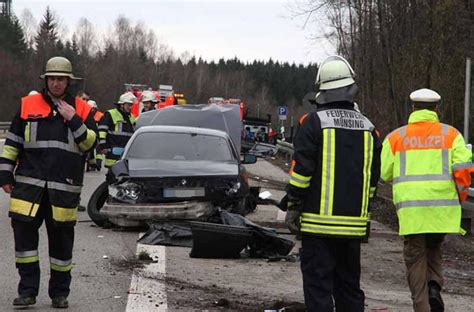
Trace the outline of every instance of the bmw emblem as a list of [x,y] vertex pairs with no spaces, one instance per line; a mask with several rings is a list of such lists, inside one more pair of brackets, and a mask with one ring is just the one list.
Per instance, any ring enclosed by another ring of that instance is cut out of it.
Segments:
[[181,184],[181,185],[185,186],[187,183],[186,179],[182,179]]

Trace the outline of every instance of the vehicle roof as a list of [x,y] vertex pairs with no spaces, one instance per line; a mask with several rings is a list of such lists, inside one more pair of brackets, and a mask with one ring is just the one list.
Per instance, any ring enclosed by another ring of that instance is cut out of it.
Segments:
[[179,126],[165,126],[154,125],[150,126],[145,126],[141,127],[136,131],[137,135],[143,133],[155,132],[178,133],[188,133],[190,134],[195,133],[201,135],[208,135],[221,137],[226,138],[230,138],[226,132],[218,130],[206,128],[191,127]]
[[192,104],[175,105],[160,109],[154,110],[141,114],[137,121],[136,130],[144,126],[156,125],[159,126],[173,126],[205,128],[218,130],[226,132],[230,137],[236,150],[240,152],[241,144],[241,140],[242,122],[240,118],[240,105],[227,105],[205,104],[196,105]]

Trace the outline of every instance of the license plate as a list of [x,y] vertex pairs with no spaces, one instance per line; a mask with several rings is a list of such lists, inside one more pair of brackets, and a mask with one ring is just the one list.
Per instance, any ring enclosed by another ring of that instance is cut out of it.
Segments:
[[182,198],[197,197],[201,197],[205,196],[205,189],[203,188],[164,188],[163,191],[163,197],[166,198]]

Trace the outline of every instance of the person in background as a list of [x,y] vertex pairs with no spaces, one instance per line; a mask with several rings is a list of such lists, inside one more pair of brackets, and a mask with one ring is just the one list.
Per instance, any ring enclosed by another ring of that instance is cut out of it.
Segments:
[[116,107],[105,112],[104,116],[100,122],[99,127],[99,143],[97,148],[100,153],[105,155],[105,162],[104,164],[106,168],[110,168],[119,160],[121,156],[114,152],[114,150],[123,149],[132,135],[133,135],[136,120],[130,112],[133,104],[136,100],[136,98],[130,91],[121,95],[116,105]]
[[141,113],[143,113],[149,111],[156,109],[155,108],[156,103],[158,102],[152,91],[144,91],[142,94],[142,101],[143,107]]
[[[97,152],[95,150],[91,150],[89,153],[88,158],[88,163],[86,171],[95,170],[100,171],[102,163],[103,155],[99,153],[95,153]],[[101,119],[103,118],[104,114],[98,110],[98,106],[95,100],[88,100],[87,103],[91,108],[91,113],[93,116],[94,120],[98,126]],[[82,207],[80,207],[80,211],[82,211]]]
[[79,90],[81,91],[78,91],[76,96],[80,98],[81,99],[86,102],[90,100],[90,96],[89,93],[84,90]]

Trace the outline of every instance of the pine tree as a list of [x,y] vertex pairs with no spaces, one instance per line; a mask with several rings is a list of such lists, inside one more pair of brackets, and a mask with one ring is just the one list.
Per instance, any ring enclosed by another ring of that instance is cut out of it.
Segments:
[[24,56],[27,50],[27,46],[22,28],[17,18],[14,15],[10,17],[6,16],[0,16],[0,48],[12,54],[16,58],[20,58]]
[[56,47],[58,39],[58,31],[57,33],[58,24],[55,17],[53,13],[48,6],[47,6],[43,19],[40,23],[38,32],[35,38],[37,56],[39,62],[44,63],[46,59],[52,56],[56,51]]
[[76,57],[77,56],[79,55],[79,48],[77,42],[77,37],[75,33],[74,33],[72,37],[72,51]]

